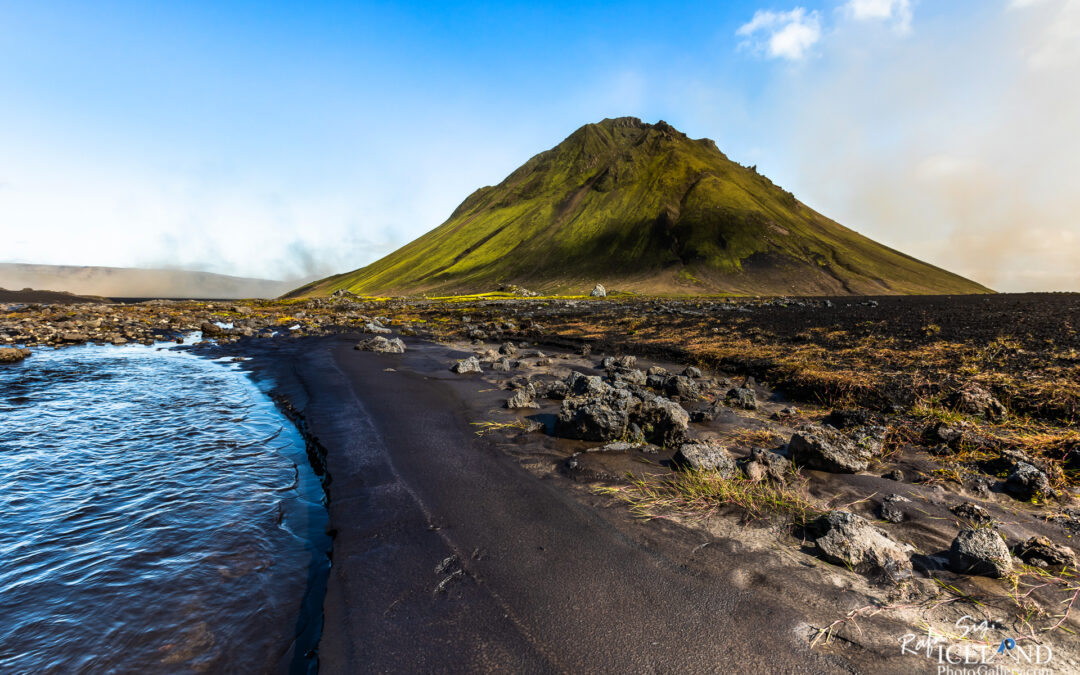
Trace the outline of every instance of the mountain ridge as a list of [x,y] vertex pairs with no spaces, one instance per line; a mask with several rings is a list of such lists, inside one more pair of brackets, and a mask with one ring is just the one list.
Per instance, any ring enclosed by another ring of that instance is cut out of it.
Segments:
[[338,290],[382,295],[475,293],[510,284],[547,292],[585,292],[597,281],[618,289],[645,293],[799,295],[990,292],[983,286],[879,244],[817,213],[755,170],[733,162],[709,139],[692,139],[665,122],[650,124],[625,116],[582,126],[555,147],[533,156],[496,186],[484,186],[468,196],[443,224],[370,265],[295,289],[289,296],[323,295]]

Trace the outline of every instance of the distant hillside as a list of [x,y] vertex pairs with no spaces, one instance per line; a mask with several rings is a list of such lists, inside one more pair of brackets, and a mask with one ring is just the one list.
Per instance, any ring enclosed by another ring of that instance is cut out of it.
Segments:
[[12,290],[29,288],[103,297],[162,298],[208,298],[221,299],[252,298],[274,298],[294,287],[297,283],[237,277],[209,273],[180,270],[65,266],[0,263],[0,287]]
[[369,266],[301,287],[289,295],[323,295],[341,289],[364,294],[402,294],[488,291],[507,283],[541,291],[583,293],[599,281],[609,288],[654,293],[831,294],[986,293],[986,287],[881,245],[815,212],[759,173],[729,160],[710,139],[693,140],[663,122],[648,125],[635,118],[618,118],[583,126],[555,148],[535,156],[496,186],[478,189],[440,226]]

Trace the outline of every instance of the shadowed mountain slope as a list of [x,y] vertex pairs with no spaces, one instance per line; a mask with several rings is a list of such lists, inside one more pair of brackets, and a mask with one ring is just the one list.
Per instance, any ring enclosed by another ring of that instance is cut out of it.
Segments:
[[434,294],[489,291],[507,283],[545,292],[586,293],[596,281],[615,289],[651,293],[823,294],[986,293],[986,287],[881,245],[817,213],[759,173],[729,160],[710,139],[693,140],[664,122],[649,125],[635,118],[618,118],[583,126],[554,148],[533,157],[497,186],[481,188],[468,197],[442,225],[365,268],[318,281],[291,292],[293,296],[323,295],[342,289],[362,294],[399,295],[421,293]]

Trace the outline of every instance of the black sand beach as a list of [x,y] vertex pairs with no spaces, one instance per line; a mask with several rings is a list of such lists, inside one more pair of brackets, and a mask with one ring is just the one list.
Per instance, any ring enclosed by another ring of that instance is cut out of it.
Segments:
[[325,449],[334,549],[319,656],[320,672],[783,672],[829,673],[858,671],[835,655],[815,653],[808,647],[799,598],[783,580],[761,584],[773,565],[764,556],[743,550],[736,542],[709,541],[682,528],[633,521],[622,508],[598,508],[569,481],[541,480],[468,428],[469,406],[485,405],[482,381],[459,378],[445,369],[454,352],[443,346],[413,342],[404,357],[354,352],[352,338],[333,337],[279,342],[252,363],[257,369],[271,371],[280,392],[305,418],[308,432]]

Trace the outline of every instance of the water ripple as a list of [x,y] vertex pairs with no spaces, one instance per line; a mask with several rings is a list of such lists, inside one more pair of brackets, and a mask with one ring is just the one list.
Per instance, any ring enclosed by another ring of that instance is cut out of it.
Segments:
[[279,669],[297,631],[297,617],[312,579],[325,571],[325,517],[319,486],[306,462],[303,440],[260,391],[231,365],[206,361],[181,352],[137,347],[90,346],[38,353],[23,363],[0,368],[0,672],[258,672]]

